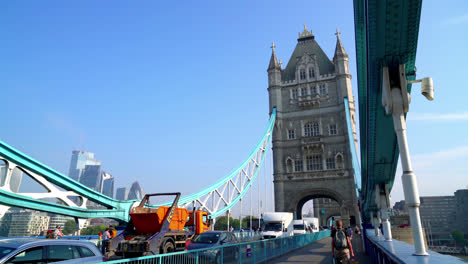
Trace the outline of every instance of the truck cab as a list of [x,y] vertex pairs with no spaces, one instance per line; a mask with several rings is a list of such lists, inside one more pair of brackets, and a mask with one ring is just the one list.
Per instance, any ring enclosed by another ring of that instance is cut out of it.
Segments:
[[310,233],[310,226],[308,222],[304,220],[300,219],[302,220],[293,220],[292,225],[293,223],[293,231],[294,235],[299,235],[303,234]]
[[293,214],[286,212],[268,212],[263,214],[264,227],[262,230],[261,234],[264,239],[269,239],[276,238],[284,236],[293,236],[293,225],[292,227]]

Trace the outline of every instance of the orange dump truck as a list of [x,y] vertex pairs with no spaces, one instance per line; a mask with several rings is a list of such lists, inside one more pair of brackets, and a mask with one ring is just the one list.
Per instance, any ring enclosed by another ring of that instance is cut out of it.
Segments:
[[[121,257],[129,257],[161,254],[171,252],[184,248],[186,241],[190,240],[192,236],[209,230],[210,222],[208,218],[208,213],[203,211],[189,211],[185,208],[178,208],[177,204],[180,197],[180,193],[161,193],[159,194],[147,194],[138,206],[131,209],[130,216],[130,220],[125,230],[113,239],[103,243],[108,258]],[[151,196],[161,196],[164,195],[176,195],[171,207],[163,206],[156,208],[145,207]],[[190,227],[193,231],[188,230]]]

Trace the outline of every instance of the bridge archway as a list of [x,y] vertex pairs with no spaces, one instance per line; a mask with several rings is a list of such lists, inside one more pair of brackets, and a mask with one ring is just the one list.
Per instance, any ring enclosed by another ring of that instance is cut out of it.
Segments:
[[339,206],[341,207],[343,203],[343,199],[340,194],[333,190],[325,189],[314,189],[307,192],[298,194],[293,202],[295,204],[296,204],[294,211],[295,217],[297,219],[302,219],[302,211],[304,206],[308,201],[313,200],[319,198],[327,198],[332,200],[338,203]]

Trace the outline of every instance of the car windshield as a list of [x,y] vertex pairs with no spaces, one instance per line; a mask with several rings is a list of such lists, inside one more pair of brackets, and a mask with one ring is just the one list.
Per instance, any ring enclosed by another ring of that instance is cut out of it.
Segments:
[[204,243],[213,244],[218,242],[220,235],[220,233],[202,233],[193,240],[193,242],[198,243]]
[[8,254],[14,250],[14,248],[0,247],[0,258],[1,258]]
[[297,224],[293,226],[294,228],[294,230],[305,230],[305,228],[303,224]]
[[265,226],[264,231],[282,231],[282,224],[280,223],[267,223]]

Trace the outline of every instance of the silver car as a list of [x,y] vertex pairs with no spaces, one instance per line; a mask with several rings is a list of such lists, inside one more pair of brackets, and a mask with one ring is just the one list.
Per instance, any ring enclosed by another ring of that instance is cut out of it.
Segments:
[[59,239],[4,239],[0,241],[0,264],[9,263],[34,264],[57,263],[69,264],[74,263],[99,263],[106,260],[97,247],[93,244],[86,241]]

